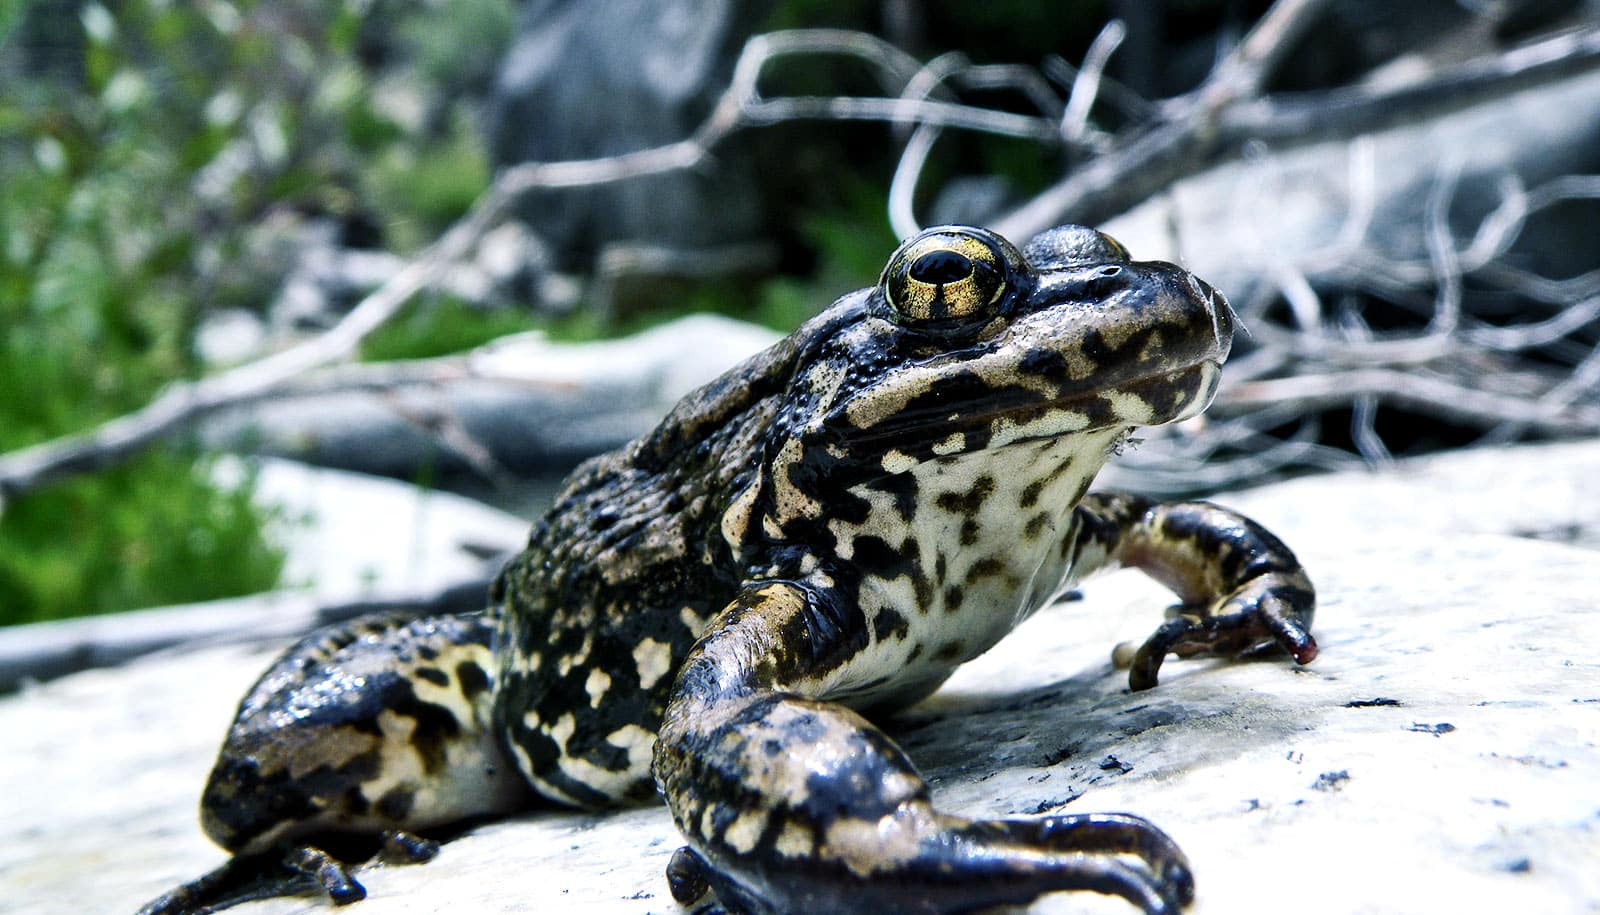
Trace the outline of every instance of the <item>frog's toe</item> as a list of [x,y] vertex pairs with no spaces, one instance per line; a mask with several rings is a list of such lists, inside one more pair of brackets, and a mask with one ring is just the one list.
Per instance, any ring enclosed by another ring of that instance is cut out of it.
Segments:
[[287,866],[314,879],[335,905],[342,906],[362,900],[366,897],[366,890],[350,873],[347,865],[323,850],[312,846],[304,846],[290,850],[285,856],[284,862]]
[[396,864],[419,864],[432,860],[439,852],[441,847],[439,842],[407,831],[406,830],[384,830],[380,837],[380,855],[384,861]]
[[[1043,853],[1054,858],[1068,853],[1102,863],[1108,876],[1106,885],[1083,887],[1122,896],[1149,911],[1174,911],[1194,901],[1195,880],[1186,856],[1172,839],[1146,819],[1128,814],[1098,813],[1022,819],[975,821],[963,831],[1026,859]],[[1085,875],[1095,875],[1095,868],[1084,868]]]
[[690,846],[682,846],[675,851],[668,864],[666,872],[670,892],[675,901],[685,906],[692,905],[706,895],[709,890],[708,877],[708,868],[705,861]]
[[1298,573],[1295,577],[1268,575],[1252,580],[1228,598],[1213,615],[1180,615],[1162,624],[1136,651],[1129,665],[1129,685],[1135,691],[1155,687],[1162,662],[1169,653],[1184,657],[1242,657],[1264,650],[1284,650],[1299,664],[1308,664],[1317,657],[1318,645],[1309,631],[1314,610],[1314,594]]

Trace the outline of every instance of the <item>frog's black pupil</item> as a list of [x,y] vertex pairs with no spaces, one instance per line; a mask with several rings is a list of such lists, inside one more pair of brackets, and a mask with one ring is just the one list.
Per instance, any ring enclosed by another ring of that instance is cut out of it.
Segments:
[[920,282],[931,284],[945,284],[957,282],[971,276],[973,272],[973,264],[968,258],[954,251],[940,250],[924,254],[913,263],[908,271],[911,278]]

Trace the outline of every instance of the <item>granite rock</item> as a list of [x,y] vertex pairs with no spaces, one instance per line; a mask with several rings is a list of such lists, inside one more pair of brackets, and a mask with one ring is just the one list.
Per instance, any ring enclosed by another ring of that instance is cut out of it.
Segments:
[[777,333],[753,324],[711,314],[693,314],[621,339],[573,343],[554,342],[536,334],[516,335],[489,343],[465,357],[486,376],[397,386],[389,390],[291,393],[217,414],[202,423],[201,440],[210,448],[290,457],[318,465],[409,479],[427,473],[448,482],[479,470],[440,433],[439,426],[456,429],[501,468],[526,475],[567,470],[586,457],[617,447],[648,430],[683,396],[779,338]]
[[[942,806],[976,816],[1126,810],[1147,816],[1171,832],[1193,859],[1200,888],[1192,913],[1595,911],[1600,899],[1600,612],[1598,442],[1467,452],[1403,464],[1394,471],[1315,478],[1217,497],[1254,515],[1293,545],[1318,583],[1320,658],[1303,670],[1278,659],[1236,664],[1170,661],[1158,689],[1134,696],[1107,661],[1112,644],[1148,633],[1170,598],[1137,574],[1119,572],[1089,582],[1084,599],[1046,610],[889,727],[929,777]],[[194,824],[195,797],[236,699],[272,655],[265,648],[221,647],[181,653],[66,678],[0,701],[0,779],[8,841],[0,844],[0,893],[14,912],[124,911],[223,860]],[[678,841],[663,808],[604,813],[546,810],[473,829],[424,866],[369,866],[360,874],[371,895],[350,914],[546,911],[609,913],[674,912],[661,872]],[[1040,901],[1031,912],[1130,912],[1120,900],[1070,893]],[[278,899],[240,906],[239,915],[327,912],[318,899]]]

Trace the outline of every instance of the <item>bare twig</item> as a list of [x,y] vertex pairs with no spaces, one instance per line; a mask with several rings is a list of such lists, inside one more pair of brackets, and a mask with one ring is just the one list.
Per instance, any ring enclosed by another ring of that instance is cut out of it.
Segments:
[[[389,390],[449,378],[482,377],[483,368],[459,358],[386,366],[339,365],[416,293],[437,283],[523,195],[548,189],[589,187],[704,165],[720,142],[740,129],[803,118],[879,121],[910,129],[890,194],[891,223],[902,236],[916,231],[915,190],[931,150],[944,128],[980,131],[1100,154],[995,227],[1018,242],[1062,220],[1098,221],[1230,154],[1244,156],[1247,137],[1285,141],[1334,132],[1349,143],[1347,209],[1333,242],[1295,262],[1269,263],[1274,288],[1240,303],[1258,351],[1232,364],[1207,435],[1173,439],[1185,458],[1215,451],[1222,458],[1206,476],[1184,469],[1188,489],[1201,479],[1231,481],[1291,462],[1332,467],[1349,457],[1314,443],[1318,411],[1351,409],[1356,446],[1373,461],[1387,458],[1374,419],[1379,408],[1403,407],[1503,434],[1592,434],[1600,430],[1600,357],[1595,346],[1600,309],[1600,269],[1563,279],[1543,277],[1511,256],[1534,214],[1567,201],[1600,199],[1600,176],[1568,176],[1530,188],[1509,173],[1499,181],[1497,206],[1467,234],[1448,219],[1460,184],[1480,178],[1451,163],[1434,173],[1417,247],[1404,256],[1379,241],[1379,156],[1358,130],[1433,115],[1600,66],[1600,29],[1560,35],[1497,57],[1475,60],[1398,88],[1357,87],[1291,97],[1261,95],[1275,68],[1329,0],[1281,0],[1191,94],[1152,106],[1133,97],[1100,72],[1117,36],[1109,25],[1074,75],[1066,103],[1030,68],[975,64],[951,54],[923,64],[872,35],[813,29],[757,36],[746,43],[728,87],[703,123],[682,141],[603,159],[517,165],[503,170],[466,216],[325,334],[250,365],[170,389],[144,409],[87,432],[0,457],[0,498],[73,473],[109,465],[219,409],[298,390]],[[759,84],[769,65],[788,55],[841,54],[869,65],[883,87],[883,97],[766,97]],[[962,105],[951,90],[974,86],[1014,88],[1041,112],[1036,116]],[[1101,94],[1142,122],[1113,135],[1089,126],[1088,110]],[[1416,325],[1367,327],[1356,293],[1379,293]],[[1521,312],[1475,312],[1472,298],[1484,285],[1529,303]],[[1139,462],[1159,488],[1178,485],[1177,475],[1162,484],[1160,461]],[[1279,325],[1273,295],[1286,300],[1292,320]],[[1275,433],[1299,420],[1301,428],[1285,442]],[[448,439],[458,431],[421,416]],[[1046,63],[1053,77],[1070,67]]]
[[1254,97],[1274,67],[1325,8],[1330,0],[1279,0],[1200,87],[1172,107],[1179,115],[1131,138],[1108,154],[1085,164],[1059,183],[996,223],[995,228],[1008,238],[1025,239],[1062,222],[1096,223],[1125,209],[1202,165],[1216,146],[1216,123],[1222,111],[1236,102]]
[[[1046,117],[1061,119],[1064,107],[1047,82],[1032,68],[1004,64],[974,65],[960,52],[950,52],[932,60],[908,82],[901,97],[910,102],[920,103],[948,82],[955,82],[966,88],[1012,89],[1027,97]],[[888,210],[891,227],[902,238],[916,233],[922,226],[914,211],[915,191],[927,158],[942,132],[942,125],[933,120],[918,125],[909,138],[898,162],[888,193]]]
[[1112,20],[1097,35],[1085,55],[1083,66],[1077,71],[1072,82],[1069,99],[1061,118],[1060,129],[1063,137],[1070,142],[1076,142],[1087,132],[1090,111],[1099,95],[1105,68],[1111,56],[1126,38],[1127,30],[1121,20]]
[[1361,86],[1242,101],[1227,108],[1218,118],[1219,141],[1228,145],[1245,140],[1306,142],[1329,137],[1348,137],[1430,117],[1591,70],[1600,65],[1600,29],[1588,29],[1548,37],[1525,47],[1499,55],[1475,59],[1416,82],[1378,89]]
[[916,61],[880,39],[859,33],[828,30],[805,30],[755,36],[743,48],[730,86],[690,138],[667,145],[599,159],[521,164],[504,169],[464,217],[382,286],[365,297],[342,320],[322,334],[260,360],[200,380],[173,384],[147,406],[82,433],[66,436],[0,456],[0,510],[8,497],[72,475],[110,467],[222,408],[268,396],[309,370],[353,357],[363,340],[393,317],[419,292],[437,283],[448,266],[464,257],[516,200],[535,190],[597,186],[701,165],[716,145],[741,128],[801,118],[878,120],[906,124],[929,124],[1054,141],[1055,119],[1027,117],[939,101],[892,98],[762,98],[757,84],[765,67],[776,58],[807,52],[852,55],[878,68],[886,85],[897,91],[921,69]]
[[1350,371],[1246,382],[1232,387],[1216,406],[1221,415],[1263,405],[1290,405],[1301,413],[1333,409],[1349,405],[1358,397],[1373,397],[1382,402],[1412,408],[1483,428],[1509,422],[1521,422],[1542,433],[1566,435],[1600,435],[1600,407],[1560,403],[1531,402],[1526,396],[1498,393],[1415,372],[1386,369],[1363,369]]

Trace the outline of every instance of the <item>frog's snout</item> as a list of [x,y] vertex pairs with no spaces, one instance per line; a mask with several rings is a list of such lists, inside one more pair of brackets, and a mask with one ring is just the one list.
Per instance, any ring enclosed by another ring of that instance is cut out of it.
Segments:
[[1225,358],[1231,346],[1231,341],[1235,328],[1239,323],[1238,318],[1227,298],[1213,286],[1192,273],[1187,273],[1187,280],[1191,292],[1197,300],[1204,303],[1211,319],[1214,338],[1221,355]]

